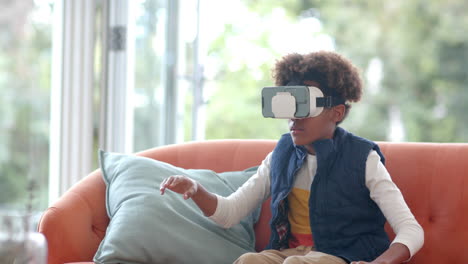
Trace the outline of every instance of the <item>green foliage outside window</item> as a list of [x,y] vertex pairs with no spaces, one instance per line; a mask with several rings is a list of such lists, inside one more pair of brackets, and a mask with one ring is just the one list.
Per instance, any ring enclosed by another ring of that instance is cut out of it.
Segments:
[[[0,9],[9,11],[3,13],[0,19],[0,175],[0,210],[4,207],[21,210],[25,210],[24,205],[27,200],[27,189],[29,185],[38,183],[36,190],[40,203],[34,205],[43,209],[47,204],[49,145],[50,93],[51,55],[51,42],[52,36],[51,25],[33,16],[37,9],[33,4],[26,1],[0,1]],[[46,5],[41,7],[46,13],[51,11],[51,6]]]
[[[249,60],[244,60],[233,70],[231,63],[246,49],[228,49],[229,43],[238,38],[249,36],[251,28],[240,27],[234,22],[225,26],[224,32],[210,45],[209,56],[216,57],[221,61],[211,84],[215,88],[208,104],[207,138],[278,138],[281,133],[287,132],[286,121],[265,119],[261,115],[259,93],[263,86],[272,85],[270,71],[276,59],[282,56],[271,40],[278,30],[276,21],[281,18],[284,23],[296,24],[308,18],[318,19],[322,26],[319,32],[312,30],[302,30],[300,38],[294,30],[283,35],[284,40],[291,40],[291,47],[295,45],[294,40],[330,36],[334,44],[334,50],[351,59],[362,71],[362,76],[365,82],[365,93],[361,102],[355,104],[348,119],[341,125],[359,135],[375,140],[395,140],[394,133],[402,133],[396,140],[434,142],[466,142],[468,138],[468,124],[466,117],[468,97],[467,87],[468,75],[468,42],[468,20],[463,10],[468,10],[468,2],[461,0],[441,1],[408,0],[380,1],[367,0],[357,1],[335,1],[301,0],[275,1],[260,0],[242,2],[265,24],[274,25],[270,28],[255,24],[251,26],[257,30],[256,36],[248,40],[249,45],[261,47],[268,55],[256,69],[249,68]],[[376,65],[380,67],[382,77],[376,85],[367,79],[367,75]],[[250,19],[246,13],[238,19]],[[285,14],[280,18],[274,14]]]
[[[348,118],[342,125],[356,134],[375,140],[395,140],[433,142],[468,142],[468,122],[465,114],[468,110],[468,33],[467,1],[461,0],[403,0],[385,1],[363,0],[354,1],[296,0],[273,1],[269,0],[247,0],[237,1],[201,0],[202,6],[217,4],[223,8],[213,8],[220,20],[206,22],[223,29],[209,44],[205,61],[206,125],[206,139],[242,138],[253,139],[278,139],[280,134],[287,132],[286,120],[264,119],[261,114],[260,89],[272,85],[271,70],[276,60],[289,51],[303,52],[319,48],[331,48],[351,59],[361,69],[365,85],[365,93],[361,102],[355,104]],[[0,205],[20,206],[25,203],[28,181],[33,178],[38,182],[39,208],[43,209],[47,202],[49,146],[50,89],[52,37],[52,25],[32,15],[36,7],[33,1],[0,1],[1,10],[14,7],[15,12],[5,12],[0,18]],[[145,16],[134,22],[148,27],[135,44],[137,53],[136,80],[136,92],[145,97],[150,107],[135,109],[135,138],[151,139],[134,145],[139,150],[153,147],[157,141],[153,133],[159,128],[161,114],[160,95],[163,83],[160,73],[163,61],[150,50],[161,47],[165,32],[156,30],[163,28],[164,21],[161,10],[167,1],[145,1]],[[184,120],[191,120],[191,94],[187,92]],[[191,140],[191,121],[184,121],[185,139]],[[43,8],[50,17],[54,1],[48,1]],[[206,23],[201,26],[201,38],[206,37]],[[187,76],[193,71],[187,61]],[[185,60],[190,61],[193,55],[187,52]],[[235,12],[230,7],[238,5],[240,12]],[[202,20],[208,14],[201,13]]]

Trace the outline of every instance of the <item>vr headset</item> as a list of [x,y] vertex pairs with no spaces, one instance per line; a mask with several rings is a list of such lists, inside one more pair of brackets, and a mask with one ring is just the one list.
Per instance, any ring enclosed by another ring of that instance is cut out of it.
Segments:
[[324,107],[329,108],[340,104],[344,104],[344,100],[338,97],[324,96],[323,92],[318,88],[313,86],[280,86],[276,87],[264,87],[262,90],[262,113],[264,117],[286,119],[295,119],[312,117],[316,117],[322,112]]

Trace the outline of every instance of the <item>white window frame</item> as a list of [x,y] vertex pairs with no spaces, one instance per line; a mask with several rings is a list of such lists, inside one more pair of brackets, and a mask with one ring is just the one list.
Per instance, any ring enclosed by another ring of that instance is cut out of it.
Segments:
[[[134,38],[132,34],[133,10],[129,0],[82,0],[78,1],[58,0],[54,4],[54,29],[53,38],[51,106],[49,181],[49,204],[53,203],[70,188],[93,170],[93,152],[97,151],[93,146],[93,110],[94,78],[95,37],[96,7],[101,4],[103,12],[102,81],[100,89],[101,95],[99,125],[99,147],[107,151],[128,153],[133,151],[133,104],[132,99],[134,80]],[[178,143],[177,130],[178,103],[177,92],[178,26],[179,0],[168,0],[168,10],[165,67],[163,71],[165,104],[163,118],[159,122],[164,124],[161,145]],[[116,32],[121,38],[116,39]]]
[[132,94],[134,82],[134,74],[128,69],[133,69],[134,61],[134,47],[131,35],[133,31],[129,22],[129,18],[133,13],[129,4],[128,0],[105,0],[103,7],[104,18],[103,21],[103,59],[102,67],[104,79],[101,88],[101,108],[99,144],[100,148],[108,151],[128,153],[133,151],[133,115]]
[[52,72],[51,109],[49,181],[49,204],[54,201],[92,169],[93,121],[93,102],[94,64],[94,29],[96,0],[83,0],[77,1],[57,0],[54,4],[54,27],[52,51]]

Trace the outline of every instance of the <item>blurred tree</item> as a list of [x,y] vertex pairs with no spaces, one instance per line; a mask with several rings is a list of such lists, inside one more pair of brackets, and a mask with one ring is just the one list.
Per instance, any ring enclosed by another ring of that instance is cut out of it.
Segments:
[[[468,98],[465,91],[467,76],[468,37],[460,33],[468,28],[468,21],[460,11],[468,7],[467,1],[442,1],[438,0],[428,1],[416,0],[406,1],[400,0],[391,2],[361,1],[347,1],[345,5],[340,5],[334,1],[323,2],[320,15],[326,29],[335,38],[337,50],[345,54],[358,64],[361,69],[368,69],[371,58],[378,58],[383,63],[383,78],[377,93],[367,93],[364,101],[365,115],[360,117],[366,120],[374,120],[378,122],[360,127],[353,126],[352,122],[360,122],[351,117],[346,124],[354,128],[361,134],[381,140],[388,140],[392,109],[398,109],[401,114],[401,120],[407,141],[452,142],[464,142],[468,140],[468,132],[464,114],[467,109],[465,102]],[[377,119],[376,112],[380,114]]]
[[[40,199],[37,209],[43,209],[47,204],[49,149],[50,84],[51,52],[51,26],[46,22],[34,22],[31,14],[36,10],[33,1],[0,1],[0,9],[4,11],[0,16],[0,113],[0,175],[0,206],[5,206],[21,209],[28,197],[27,188],[29,178],[33,177],[39,183],[37,192]],[[52,6],[46,3],[42,8],[51,12]]]
[[[468,37],[462,33],[468,30],[468,19],[462,12],[468,8],[468,2],[461,0],[434,0],[430,1],[416,0],[374,1],[370,0],[352,1],[290,0],[281,3],[263,0],[243,1],[258,18],[255,28],[257,34],[253,39],[248,28],[243,28],[234,22],[227,23],[223,35],[211,44],[210,55],[219,57],[220,62],[215,80],[216,88],[210,100],[207,138],[234,137],[257,138],[277,138],[286,126],[278,125],[277,120],[266,120],[261,117],[259,93],[261,86],[271,85],[270,71],[275,59],[282,55],[272,37],[280,31],[284,40],[289,40],[292,47],[302,38],[305,42],[309,37],[331,36],[336,51],[351,59],[362,71],[362,76],[366,84],[363,100],[354,106],[350,116],[342,125],[355,133],[374,140],[394,140],[440,142],[466,142],[468,138],[468,124],[464,114],[467,110],[468,93],[464,91],[468,77]],[[252,52],[260,58],[267,57],[261,65],[252,65],[251,60],[239,61],[247,47],[265,51],[268,55]],[[312,28],[296,31],[297,25],[310,18],[320,21],[321,28],[318,32]],[[251,46],[234,47],[229,43],[236,39],[245,38]],[[290,32],[281,31],[277,25],[278,20],[290,28]],[[242,14],[239,21],[249,21],[249,14]],[[233,61],[240,65],[233,70]],[[314,41],[309,41],[311,48],[315,45]],[[264,23],[271,27],[261,27]]]
[[163,66],[162,58],[161,54],[156,54],[154,49],[159,50],[165,35],[164,29],[165,19],[165,1],[157,0],[141,1],[139,8],[141,13],[136,22],[136,26],[139,30],[135,40],[135,72],[135,95],[138,102],[140,98],[146,98],[143,103],[135,106],[134,119],[136,129],[134,131],[135,150],[139,150],[158,145],[159,122],[155,122],[161,115],[162,108],[161,93],[162,89],[161,74]]
[[[280,134],[287,131],[287,120],[266,119],[262,117],[260,92],[262,87],[272,86],[271,70],[276,60],[281,56],[285,49],[283,33],[289,31],[289,27],[296,23],[294,18],[286,14],[287,10],[283,8],[269,9],[275,6],[270,3],[262,4],[258,2],[252,2],[255,10],[251,11],[244,8],[240,2],[229,2],[230,6],[225,8],[232,9],[232,15],[223,16],[224,30],[211,44],[208,49],[207,72],[212,72],[212,76],[205,81],[205,89],[208,98],[206,132],[206,139],[231,138],[266,138],[277,139]],[[208,23],[217,23],[222,21],[211,21]],[[314,32],[314,37],[321,32]]]

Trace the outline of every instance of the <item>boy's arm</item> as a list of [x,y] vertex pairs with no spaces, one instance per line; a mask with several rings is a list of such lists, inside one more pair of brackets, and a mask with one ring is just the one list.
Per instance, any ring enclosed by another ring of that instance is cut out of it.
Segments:
[[204,215],[208,217],[213,215],[217,207],[217,197],[216,195],[212,193],[207,191],[202,185],[197,182],[198,186],[198,190],[191,198],[204,214]]
[[259,205],[264,199],[268,197],[270,185],[269,178],[269,171],[271,156],[271,152],[265,159],[259,167],[256,173],[248,180],[236,191],[226,198],[207,191],[201,184],[187,177],[178,175],[172,176],[166,179],[161,183],[160,188],[161,194],[164,194],[165,190],[168,189],[184,195],[184,199],[192,199],[205,215],[222,227],[228,228],[238,223],[249,213]]
[[[393,243],[385,252],[369,264],[396,264],[401,263],[409,259],[410,257],[410,252],[408,248],[404,244],[398,243]],[[351,262],[351,264],[363,264],[368,263],[370,262],[358,261],[353,261],[355,262]]]
[[424,243],[424,232],[421,226],[417,221],[408,206],[400,190],[392,180],[386,168],[380,161],[380,156],[374,151],[370,152],[366,165],[366,185],[370,192],[370,197],[379,207],[396,235],[390,247],[382,256],[383,257],[406,255],[401,253],[409,252],[408,258],[404,259],[397,263],[409,260],[413,255],[417,253]]
[[205,216],[209,216],[213,215],[216,209],[217,205],[217,199],[216,195],[212,193],[207,191],[200,183],[185,176],[178,175],[174,175],[167,178],[161,183],[160,188],[161,195],[164,194],[166,189],[168,189],[183,195],[185,200],[191,198],[204,214]]
[[245,217],[261,204],[269,195],[270,185],[270,170],[271,152],[264,160],[255,174],[250,177],[241,187],[227,197],[224,197],[217,195],[218,201],[216,212],[209,218],[224,228],[229,228],[240,222]]

